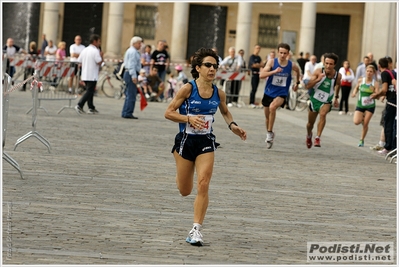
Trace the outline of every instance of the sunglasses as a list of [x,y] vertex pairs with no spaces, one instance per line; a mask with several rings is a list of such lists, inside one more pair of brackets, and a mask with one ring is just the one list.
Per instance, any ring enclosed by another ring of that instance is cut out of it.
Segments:
[[202,65],[206,66],[208,68],[210,68],[212,65],[214,69],[218,69],[218,64],[214,64],[207,62],[202,64]]

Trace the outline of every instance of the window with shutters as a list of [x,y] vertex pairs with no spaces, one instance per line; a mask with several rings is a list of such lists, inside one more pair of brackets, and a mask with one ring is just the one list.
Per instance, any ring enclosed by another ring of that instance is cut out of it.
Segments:
[[280,16],[276,15],[260,14],[259,20],[258,37],[258,44],[262,47],[276,47],[278,44],[279,39],[280,21]]
[[151,6],[138,5],[136,6],[135,23],[135,28],[134,35],[142,37],[144,39],[148,39],[152,40],[155,39],[156,22],[157,14],[158,11],[156,6]]

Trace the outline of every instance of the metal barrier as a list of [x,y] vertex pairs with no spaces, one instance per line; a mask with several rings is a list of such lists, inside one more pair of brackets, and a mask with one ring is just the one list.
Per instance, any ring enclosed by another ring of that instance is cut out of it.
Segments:
[[[41,101],[48,100],[66,100],[69,102],[68,105],[64,106],[56,113],[60,114],[65,108],[74,109],[74,106],[72,106],[72,100],[76,100],[78,96],[77,92],[73,93],[69,92],[67,84],[68,78],[73,78],[75,74],[75,66],[76,62],[65,61],[61,62],[52,61],[38,60],[36,63],[36,71],[38,71],[37,78],[42,83],[43,89],[40,93],[38,97],[38,109],[42,109],[48,114],[47,110],[41,105]],[[34,109],[33,107],[27,111],[27,114]]]
[[[39,90],[42,85],[41,83],[37,81],[38,75],[38,69],[35,69],[35,74],[34,72],[33,80],[31,86],[33,98],[32,117],[32,130],[23,136],[18,139],[14,147],[14,151],[15,151],[18,145],[24,141],[31,137],[35,137],[36,138],[47,147],[49,152],[50,152],[50,144],[47,139],[46,139],[40,134],[36,131],[37,113],[37,109],[39,108],[38,103],[38,98]],[[27,80],[22,83],[18,84],[16,87],[23,85],[26,82],[30,80]]]
[[2,109],[3,114],[2,118],[3,134],[3,159],[5,160],[11,165],[19,172],[22,179],[24,179],[23,173],[17,162],[10,156],[4,151],[5,141],[6,137],[7,123],[8,118],[9,98],[9,93],[11,92],[10,87],[12,81],[11,77],[7,74],[4,74],[3,77],[3,111]]
[[232,85],[237,86],[238,86],[239,93],[240,92],[244,91],[242,90],[242,86],[246,84],[242,82],[246,79],[245,78],[247,72],[248,71],[244,70],[240,72],[231,72],[223,70],[218,70],[216,74],[216,79],[219,80],[224,80],[223,85],[223,90],[226,94],[226,98],[229,99],[233,98],[237,98],[237,102],[231,103],[234,106],[241,107],[245,107],[245,103],[242,99],[240,93],[236,94],[232,91]]
[[[41,105],[41,100],[64,100],[69,101],[69,104],[61,108],[58,112],[58,114],[63,110],[67,108],[73,109],[72,100],[76,100],[78,96],[76,92],[71,94],[68,90],[68,79],[75,77],[75,68],[76,62],[72,62],[68,60],[60,61],[48,61],[34,55],[18,55],[8,59],[10,63],[13,62],[16,72],[12,78],[12,82],[18,81],[18,82],[27,78],[27,70],[33,68],[39,72],[36,79],[42,83],[43,89],[38,98],[38,108],[44,110],[49,115],[47,110]],[[5,70],[5,65],[7,61],[7,55],[3,53],[3,70]],[[26,112],[27,114],[31,112],[33,107]],[[23,79],[19,78],[23,76]]]

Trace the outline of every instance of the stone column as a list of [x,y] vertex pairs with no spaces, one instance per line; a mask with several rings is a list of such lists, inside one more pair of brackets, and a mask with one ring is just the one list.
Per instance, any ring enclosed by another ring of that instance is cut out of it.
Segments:
[[304,54],[308,52],[312,55],[314,51],[315,34],[317,3],[311,2],[302,2],[301,18],[301,22],[300,35],[299,43],[298,52],[303,52]]
[[123,23],[123,19],[124,3],[116,2],[110,2],[109,5],[108,22],[107,29],[106,48],[105,55],[106,57],[115,58],[121,57],[121,45],[122,37]]
[[396,3],[382,2],[366,2],[365,7],[363,29],[363,34],[361,52],[361,61],[368,52],[372,52],[374,56],[374,60],[378,63],[379,59],[385,56],[391,56],[394,61],[397,54],[396,50],[397,40],[397,19],[396,12],[397,8]]
[[56,2],[45,2],[44,4],[43,21],[43,25],[42,32],[47,35],[46,36],[47,41],[48,40],[52,40],[55,46],[56,44],[57,46],[57,38],[61,35],[58,33],[59,19],[59,9],[60,3]]
[[189,3],[183,2],[174,2],[173,16],[172,31],[172,36],[170,44],[170,56],[171,62],[185,63],[186,59],[187,48],[188,40],[188,33],[189,11]]
[[248,2],[239,2],[238,6],[238,10],[236,30],[236,40],[235,44],[236,52],[237,54],[240,49],[243,49],[245,53],[244,55],[244,59],[248,65],[248,57],[252,54],[252,50],[249,46],[249,41],[251,38],[252,14],[252,3]]

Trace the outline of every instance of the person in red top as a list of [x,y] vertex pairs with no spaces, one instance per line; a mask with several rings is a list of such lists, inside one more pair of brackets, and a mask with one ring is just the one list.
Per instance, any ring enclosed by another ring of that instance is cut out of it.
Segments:
[[[342,94],[339,106],[339,115],[343,115],[343,107],[345,104],[345,113],[347,116],[349,109],[348,101],[352,86],[352,82],[355,78],[354,71],[350,68],[350,64],[348,60],[343,61],[343,66],[339,69],[339,73],[340,73],[342,77],[341,82],[341,90]],[[350,112],[349,115],[351,115]]]

